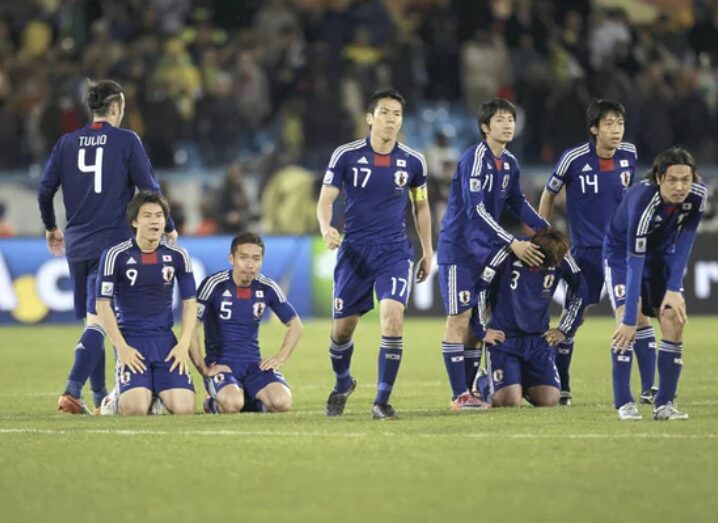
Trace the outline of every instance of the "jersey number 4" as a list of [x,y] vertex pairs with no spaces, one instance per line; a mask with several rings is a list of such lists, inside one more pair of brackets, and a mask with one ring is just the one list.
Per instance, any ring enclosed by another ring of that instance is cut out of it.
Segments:
[[90,165],[86,165],[86,149],[80,147],[78,154],[78,169],[84,173],[94,173],[94,192],[97,194],[101,193],[102,189],[102,173],[103,151],[103,147],[97,147],[95,154],[95,163]]

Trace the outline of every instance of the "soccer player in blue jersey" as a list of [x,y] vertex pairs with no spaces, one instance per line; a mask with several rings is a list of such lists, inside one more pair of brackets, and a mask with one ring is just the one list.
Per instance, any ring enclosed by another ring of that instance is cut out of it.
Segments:
[[[511,253],[508,247],[501,248],[483,271],[478,311],[482,322],[474,322],[475,336],[487,343],[487,377],[488,393],[482,385],[482,395],[496,407],[518,407],[525,396],[535,406],[557,406],[560,398],[558,371],[555,366],[555,345],[573,334],[581,319],[585,304],[587,288],[578,266],[568,253],[568,240],[561,232],[551,229],[544,229],[531,236],[530,241],[539,247],[545,259],[540,267],[527,266]],[[562,317],[557,328],[550,328],[549,308],[556,288],[562,278],[568,286]],[[486,321],[485,308],[491,311],[491,320]]]
[[[81,391],[89,376],[96,411],[106,393],[105,380],[104,330],[97,317],[94,292],[99,258],[104,249],[131,236],[132,232],[124,217],[127,206],[137,188],[159,193],[160,189],[155,179],[151,165],[138,136],[133,132],[119,127],[124,115],[125,101],[121,86],[112,80],[103,80],[89,86],[85,102],[92,115],[92,123],[60,138],[53,150],[41,179],[38,199],[49,248],[53,255],[59,256],[66,253],[74,289],[74,305],[77,318],[85,320],[85,329],[75,349],[75,359],[65,389],[58,402],[58,409],[65,412],[90,413],[81,398]],[[54,195],[61,186],[67,222],[64,234],[57,226],[53,203]],[[172,220],[168,217],[165,232],[172,241],[176,241],[177,235]]]
[[[254,233],[245,232],[232,239],[229,258],[231,269],[218,272],[205,278],[198,290],[198,321],[204,325],[206,357],[202,359],[199,336],[199,328],[195,330],[191,347],[191,358],[204,378],[209,397],[205,403],[205,411],[211,413],[240,413],[248,402],[260,401],[263,408],[271,412],[287,412],[292,404],[292,394],[279,369],[286,363],[296,347],[303,332],[301,320],[276,282],[260,273],[265,251],[263,240]],[[276,355],[262,358],[257,335],[266,309],[271,309],[288,329]]]
[[654,402],[654,419],[661,420],[687,419],[688,415],[679,411],[673,403],[682,366],[683,331],[687,318],[685,301],[683,297],[683,277],[692,248],[698,226],[706,205],[707,188],[700,180],[694,159],[686,150],[675,147],[661,152],[655,159],[648,179],[630,188],[608,226],[603,243],[603,256],[607,287],[615,313],[617,325],[612,341],[614,405],[621,420],[633,420],[641,418],[630,389],[630,374],[635,342],[639,327],[648,324],[647,316],[657,317],[662,337],[658,349],[659,386]]
[[[122,415],[147,415],[154,395],[159,397],[168,411],[174,414],[190,414],[194,412],[195,401],[194,390],[189,369],[189,348],[197,311],[195,284],[188,252],[161,239],[169,216],[169,206],[161,195],[147,191],[141,191],[130,201],[127,211],[128,220],[135,231],[135,236],[104,251],[99,263],[96,288],[97,310],[100,320],[115,347],[117,360],[118,412]],[[172,306],[175,282],[178,286],[183,308],[181,337],[178,341],[172,331],[173,321]]]
[[[549,178],[539,203],[539,212],[547,221],[551,219],[554,201],[559,192],[565,187],[572,256],[581,269],[589,289],[588,306],[600,303],[604,280],[601,252],[604,232],[635,175],[637,157],[635,145],[622,141],[625,127],[625,109],[620,103],[612,100],[601,99],[593,102],[587,107],[586,116],[589,141],[564,151]],[[638,357],[645,401],[650,402],[655,372],[655,335],[649,322],[637,334],[636,353]],[[571,395],[569,369],[574,347],[574,340],[571,336],[558,345],[556,363],[561,381],[561,405],[571,405]]]
[[489,259],[489,254],[506,245],[520,260],[533,267],[542,264],[543,255],[534,243],[514,238],[498,224],[506,208],[535,231],[548,227],[548,223],[540,217],[527,201],[520,188],[520,169],[517,159],[505,148],[514,138],[516,109],[508,100],[497,98],[488,101],[481,106],[478,120],[482,141],[466,150],[461,157],[452,180],[447,209],[441,223],[438,249],[439,281],[447,319],[442,344],[442,352],[452,391],[451,410],[479,409],[486,407],[469,392],[481,360],[481,347],[471,335],[469,327],[471,311],[477,304],[479,278]]
[[[333,316],[329,353],[336,378],[336,384],[328,399],[325,412],[328,417],[342,415],[348,396],[355,390],[356,382],[349,371],[354,346],[352,337],[361,315],[372,309],[374,291],[379,301],[381,338],[378,366],[378,385],[372,413],[374,419],[393,419],[397,417],[389,401],[399,368],[403,352],[402,334],[404,313],[414,277],[413,263],[414,253],[406,233],[405,214],[408,201],[412,203],[415,224],[422,248],[416,280],[421,283],[428,277],[433,256],[431,241],[431,220],[426,185],[426,165],[424,156],[396,140],[401,127],[405,101],[400,93],[390,87],[376,91],[370,98],[366,118],[371,130],[368,137],[338,147],[331,156],[319,198],[317,212],[321,234],[328,249],[339,249],[334,277]],[[333,205],[340,192],[344,192],[346,220],[343,240],[332,224]]]

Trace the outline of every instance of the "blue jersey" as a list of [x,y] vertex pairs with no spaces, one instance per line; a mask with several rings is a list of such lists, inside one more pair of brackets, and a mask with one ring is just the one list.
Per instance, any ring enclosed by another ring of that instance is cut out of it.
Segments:
[[398,142],[389,154],[383,155],[375,153],[370,144],[369,137],[337,147],[332,155],[323,180],[323,186],[331,186],[341,190],[344,194],[346,219],[344,242],[361,244],[383,244],[402,241],[408,241],[405,224],[406,209],[410,188],[426,190],[426,162],[421,154]]
[[[64,233],[67,258],[71,261],[98,259],[103,250],[131,236],[132,232],[126,218],[126,209],[137,188],[159,193],[159,186],[154,177],[151,165],[138,135],[132,131],[116,127],[104,122],[96,122],[63,136],[55,145],[41,179],[38,198],[42,219],[47,230],[57,227],[52,198],[61,185],[67,221]],[[167,223],[166,232],[174,231],[174,225],[170,217]]]
[[446,212],[441,223],[438,251],[438,263],[443,264],[470,263],[483,258],[487,252],[512,242],[514,238],[499,225],[505,206],[524,223],[536,231],[545,228],[549,225],[528,203],[520,188],[520,169],[517,159],[507,150],[499,158],[495,157],[485,141],[467,149],[460,159],[453,177]]
[[151,253],[142,252],[134,239],[130,239],[103,251],[98,270],[96,295],[98,299],[113,299],[119,327],[125,337],[155,335],[170,332],[173,324],[172,306],[175,280],[178,284],[181,298],[185,300],[195,297],[195,284],[188,253],[182,248],[163,242]]
[[260,351],[258,337],[259,325],[268,306],[279,318],[285,324],[297,315],[295,309],[287,300],[279,285],[271,279],[260,274],[246,287],[239,287],[233,281],[230,269],[208,276],[201,284],[198,291],[198,318],[204,323],[206,356],[209,361],[219,358],[234,360],[240,365],[260,362]]
[[594,141],[567,150],[563,153],[547,183],[546,189],[556,195],[565,185],[566,189],[567,210],[572,247],[601,247],[606,226],[614,215],[627,189],[631,184],[635,174],[637,157],[635,145],[625,142],[620,143],[612,159],[604,159],[597,156]]
[[558,328],[569,338],[579,326],[586,303],[587,289],[579,268],[570,255],[565,256],[559,267],[535,268],[526,266],[511,253],[508,248],[504,248],[492,259],[491,264],[484,269],[480,283],[481,292],[479,302],[480,317],[482,325],[487,325],[486,319],[482,317],[486,307],[492,312],[487,327],[503,331],[507,338],[522,336],[540,335],[547,331],[550,323],[549,310],[552,298],[560,280],[565,280],[567,289],[563,313]]
[[671,204],[663,201],[660,195],[659,187],[649,180],[645,180],[629,189],[607,229],[603,244],[603,255],[610,263],[617,261],[623,263],[627,266],[625,325],[635,325],[643,268],[646,258],[663,258],[669,269],[669,276],[666,288],[670,291],[683,291],[683,276],[692,247],[698,225],[705,209],[707,194],[707,189],[704,183],[693,183],[685,201],[680,204]]

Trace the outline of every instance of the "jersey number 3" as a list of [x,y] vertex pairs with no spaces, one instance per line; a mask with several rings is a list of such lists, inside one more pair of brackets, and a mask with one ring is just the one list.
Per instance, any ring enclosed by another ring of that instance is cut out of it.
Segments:
[[94,173],[94,192],[99,195],[102,191],[102,173],[103,151],[103,147],[97,147],[95,154],[95,163],[90,165],[86,165],[86,149],[80,147],[78,154],[78,169],[84,173]]

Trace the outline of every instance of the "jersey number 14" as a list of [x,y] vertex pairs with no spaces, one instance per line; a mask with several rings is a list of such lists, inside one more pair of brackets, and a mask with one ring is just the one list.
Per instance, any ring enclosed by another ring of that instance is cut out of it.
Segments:
[[580,181],[582,193],[586,194],[588,192],[587,189],[589,187],[593,187],[593,193],[598,193],[599,192],[597,175],[595,174],[587,175],[589,174],[583,174],[579,176]]
[[78,154],[78,168],[81,172],[94,174],[94,191],[96,194],[100,194],[102,190],[102,173],[103,151],[103,147],[97,147],[95,154],[95,163],[90,165],[86,165],[86,149],[80,147]]

